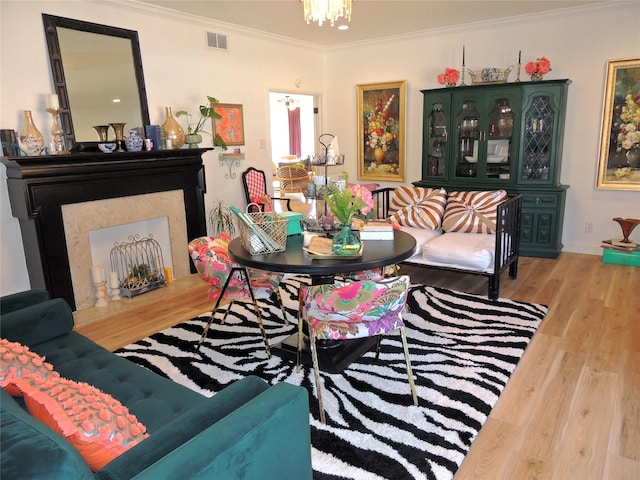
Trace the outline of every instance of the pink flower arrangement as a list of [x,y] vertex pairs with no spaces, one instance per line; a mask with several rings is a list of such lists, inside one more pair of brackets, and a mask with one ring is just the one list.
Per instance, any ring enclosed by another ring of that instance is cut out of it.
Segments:
[[459,73],[457,69],[451,68],[446,68],[443,73],[438,75],[437,79],[440,84],[455,85],[458,81],[459,77]]
[[525,65],[525,72],[529,75],[536,75],[541,77],[551,71],[551,62],[544,56],[539,58],[534,62],[530,62]]
[[358,184],[350,184],[342,190],[334,184],[329,186],[329,190],[325,196],[325,200],[332,213],[342,225],[346,225],[351,224],[352,217],[356,214],[360,214],[366,216],[374,207],[374,201],[371,192],[363,186]]

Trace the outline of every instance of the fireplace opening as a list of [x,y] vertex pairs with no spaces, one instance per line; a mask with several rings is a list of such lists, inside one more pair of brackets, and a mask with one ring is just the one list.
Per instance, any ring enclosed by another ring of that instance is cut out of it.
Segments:
[[169,222],[167,217],[159,217],[141,221],[107,227],[89,231],[89,240],[91,252],[92,265],[102,266],[106,272],[116,272],[121,295],[126,296],[130,298],[154,289],[166,286],[167,282],[165,271],[167,265],[172,272],[171,241],[169,230]]

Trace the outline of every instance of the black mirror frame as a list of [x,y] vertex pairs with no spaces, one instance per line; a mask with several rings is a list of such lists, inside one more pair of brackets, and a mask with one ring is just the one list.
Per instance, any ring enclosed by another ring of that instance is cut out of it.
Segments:
[[131,41],[132,55],[139,96],[143,127],[149,124],[149,112],[143,72],[142,61],[137,31],[125,29],[46,14],[42,14],[55,92],[59,97],[59,102],[61,111],[60,120],[66,142],[73,146],[72,151],[97,150],[98,141],[92,142],[76,142],[71,113],[68,94],[58,36],[57,27],[72,29],[110,36],[125,38]]

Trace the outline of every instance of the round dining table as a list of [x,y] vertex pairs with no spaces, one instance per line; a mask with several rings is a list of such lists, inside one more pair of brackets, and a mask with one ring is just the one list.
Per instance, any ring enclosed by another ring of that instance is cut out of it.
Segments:
[[310,276],[313,285],[332,283],[335,275],[365,270],[372,270],[395,264],[407,259],[415,253],[416,241],[412,235],[399,230],[394,230],[394,240],[364,240],[362,255],[354,258],[347,257],[323,259],[312,258],[303,249],[303,235],[292,235],[288,237],[286,249],[281,252],[253,255],[242,246],[240,237],[235,238],[229,245],[229,254],[236,263],[249,267],[273,272],[303,274]]
[[[381,268],[401,262],[414,254],[416,249],[416,239],[406,232],[394,230],[394,240],[363,240],[362,256],[354,258],[341,258],[319,259],[311,258],[303,249],[303,234],[288,236],[286,249],[281,252],[253,255],[242,246],[240,237],[235,238],[229,245],[229,256],[237,263],[247,267],[276,272],[309,275],[312,285],[334,283],[334,275]],[[317,341],[318,359],[321,370],[333,373],[339,373],[353,361],[375,346],[377,342],[377,337],[362,338],[336,341]],[[297,333],[271,348],[273,353],[294,362],[297,360]],[[301,360],[305,365],[312,365],[308,342],[304,343]]]

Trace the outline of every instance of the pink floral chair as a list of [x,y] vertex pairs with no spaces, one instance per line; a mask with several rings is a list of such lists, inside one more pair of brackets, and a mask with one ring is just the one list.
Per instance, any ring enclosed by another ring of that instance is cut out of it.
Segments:
[[331,340],[343,340],[374,336],[378,336],[376,358],[378,358],[381,335],[399,329],[402,341],[409,383],[414,405],[418,405],[402,314],[405,309],[410,282],[409,277],[404,276],[375,281],[370,280],[303,287],[300,291],[300,297],[297,368],[300,369],[300,357],[302,346],[303,322],[307,322],[309,329],[309,336],[321,421],[325,424],[325,414],[323,405],[316,345],[316,339]]
[[220,306],[226,304],[227,308],[221,323],[225,321],[233,302],[246,303],[252,302],[264,341],[267,357],[271,356],[268,340],[265,332],[261,315],[256,300],[269,298],[275,292],[285,323],[289,325],[280,295],[279,288],[283,275],[244,267],[234,263],[229,256],[228,249],[231,238],[228,233],[224,232],[218,237],[200,237],[193,240],[189,243],[189,254],[200,276],[211,285],[209,292],[209,299],[216,302],[208,322],[196,347],[196,352],[199,350],[207,335],[209,329]]

